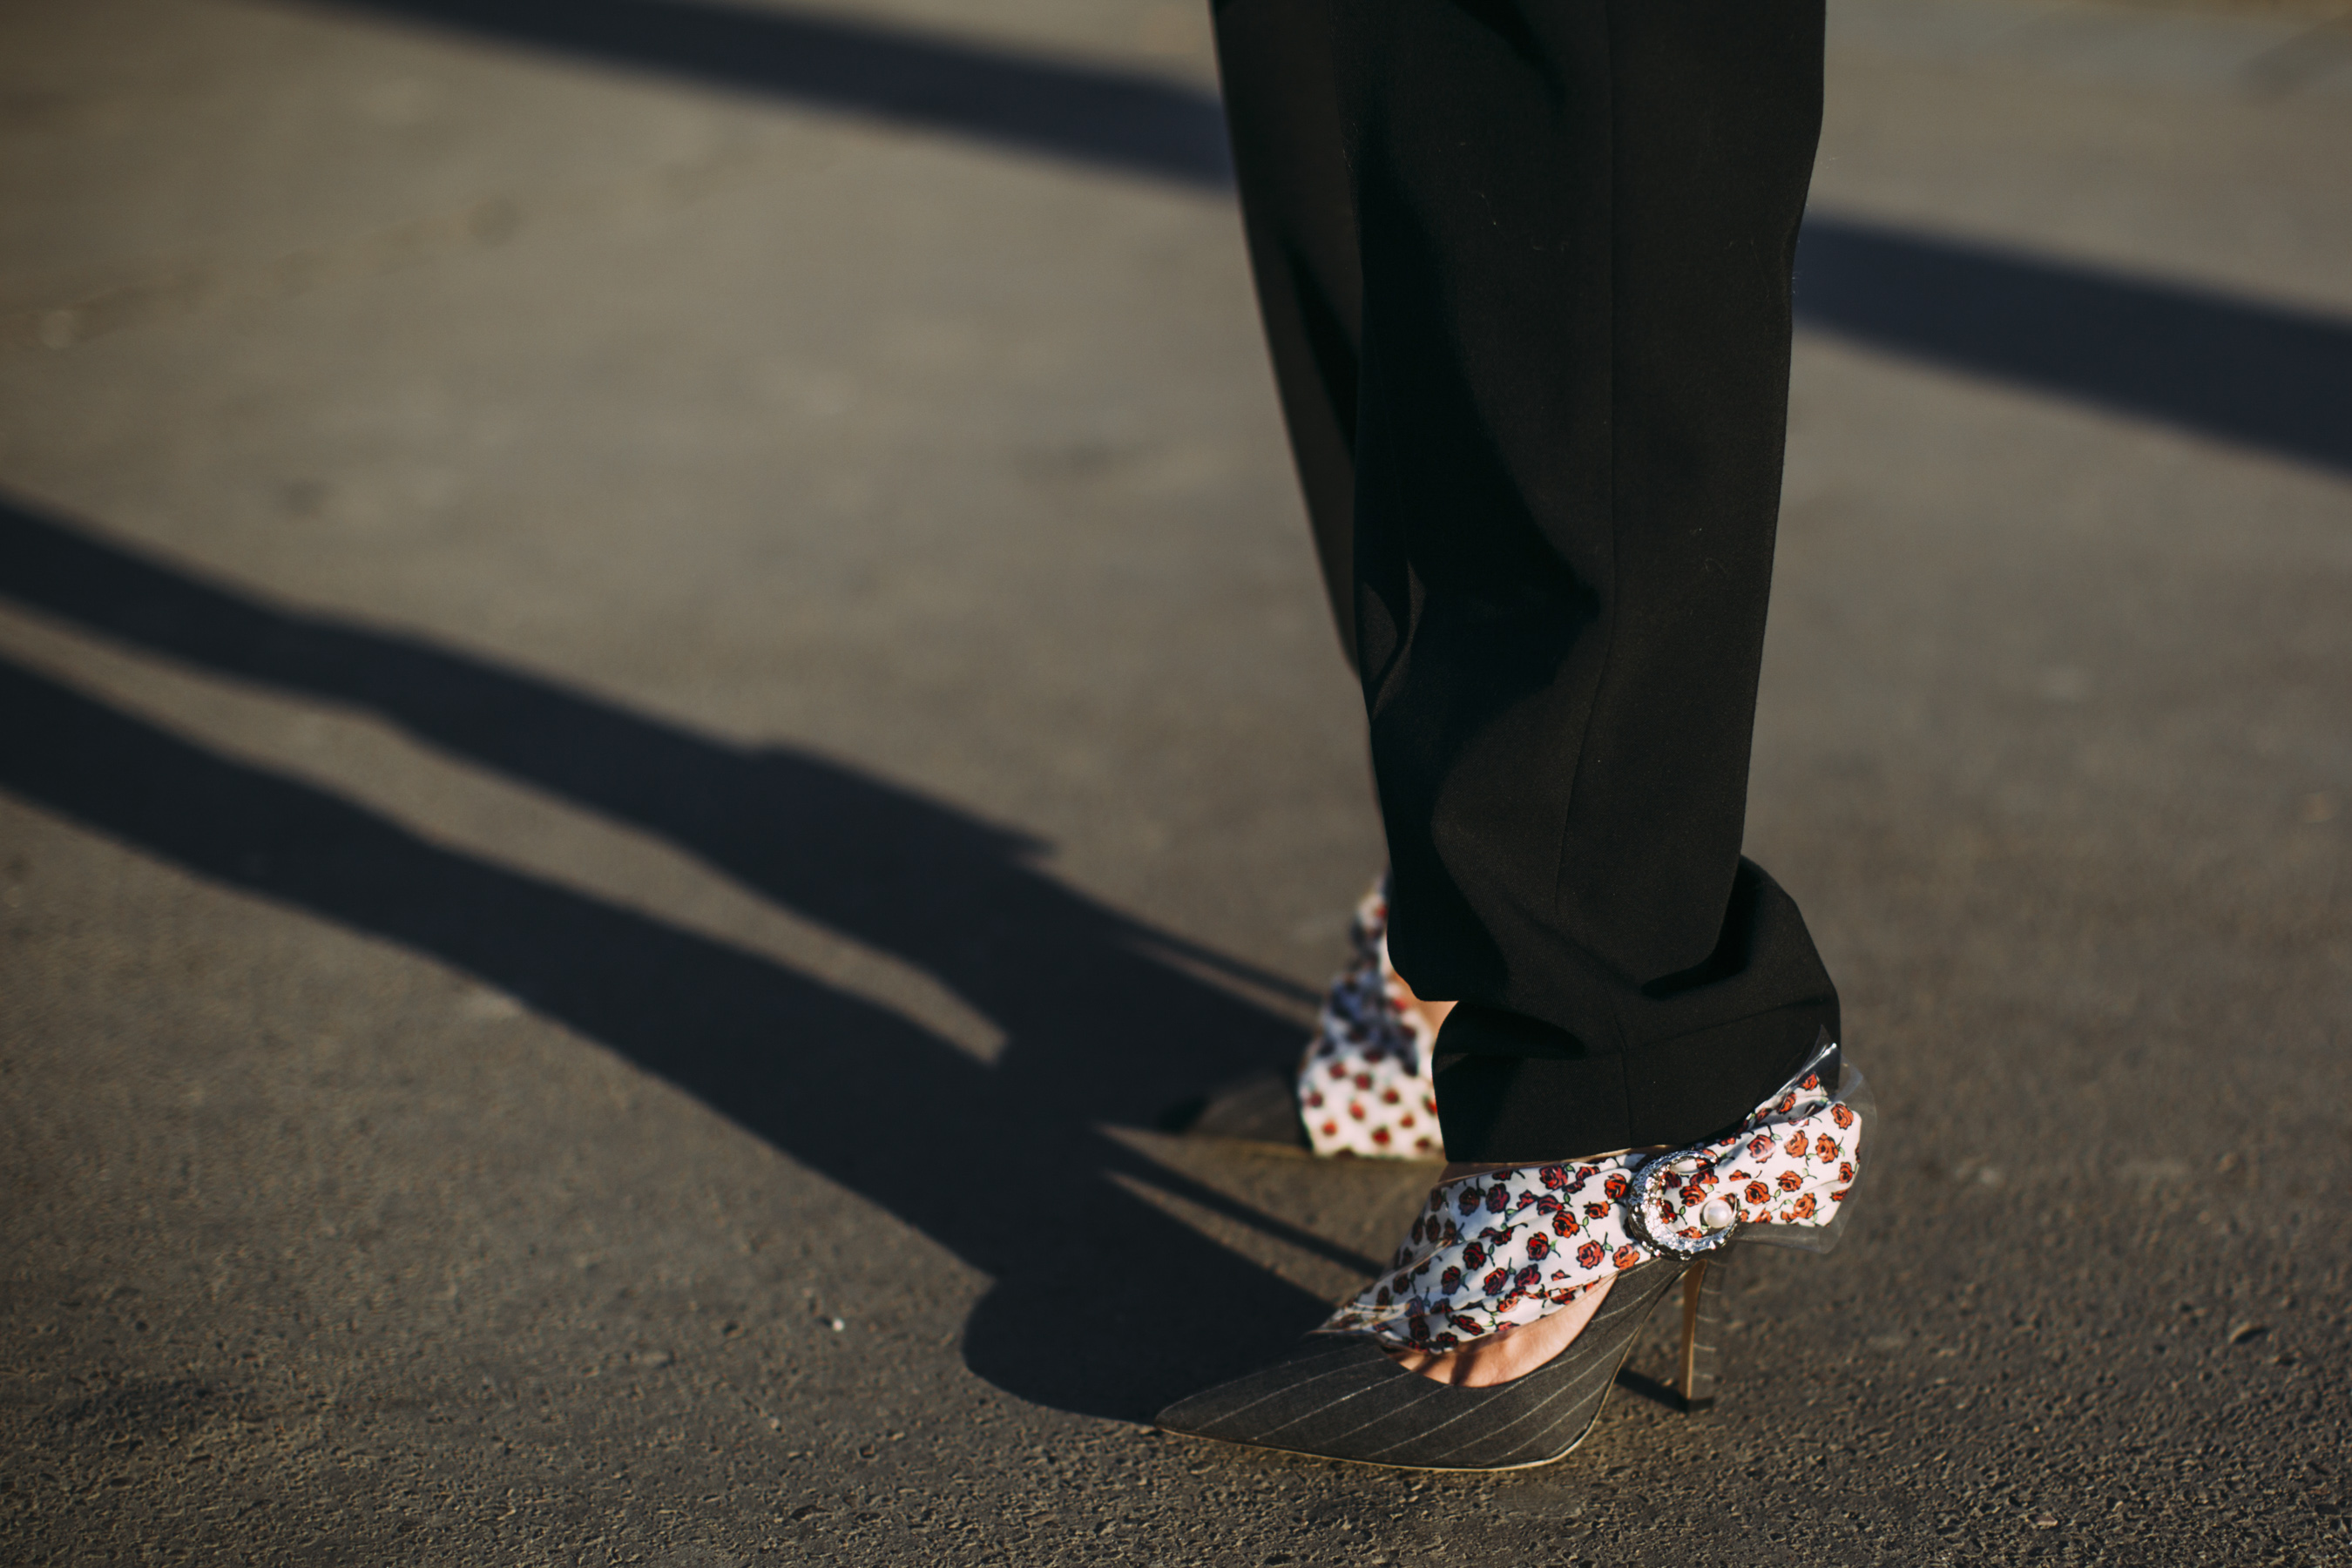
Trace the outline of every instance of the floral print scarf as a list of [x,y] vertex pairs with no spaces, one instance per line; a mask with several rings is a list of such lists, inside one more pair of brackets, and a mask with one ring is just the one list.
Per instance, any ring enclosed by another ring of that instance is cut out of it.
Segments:
[[1448,1352],[1510,1326],[1529,1324],[1577,1300],[1606,1279],[1655,1258],[1699,1255],[1738,1237],[1822,1247],[1856,1177],[1866,1094],[1859,1074],[1846,1068],[1834,1096],[1821,1082],[1836,1047],[1825,1045],[1782,1090],[1759,1106],[1735,1134],[1664,1154],[1632,1152],[1470,1175],[1437,1184],[1388,1272],[1335,1311],[1319,1331],[1370,1334],[1390,1349]]

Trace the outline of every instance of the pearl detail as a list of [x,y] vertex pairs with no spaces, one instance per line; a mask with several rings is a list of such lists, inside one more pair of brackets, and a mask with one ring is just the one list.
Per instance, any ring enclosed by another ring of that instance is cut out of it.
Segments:
[[1698,1217],[1702,1227],[1708,1231],[1719,1231],[1729,1227],[1735,1221],[1736,1215],[1732,1206],[1727,1200],[1718,1197],[1710,1199],[1702,1205]]

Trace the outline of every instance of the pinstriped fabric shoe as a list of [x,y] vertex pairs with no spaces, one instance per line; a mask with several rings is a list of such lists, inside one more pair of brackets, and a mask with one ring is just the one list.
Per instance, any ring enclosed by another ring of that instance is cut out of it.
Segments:
[[1510,1383],[1475,1388],[1442,1384],[1403,1369],[1370,1337],[1313,1333],[1282,1362],[1178,1402],[1160,1413],[1156,1423],[1165,1431],[1282,1451],[1396,1468],[1437,1470],[1496,1470],[1534,1467],[1563,1458],[1591,1431],[1642,1324],[1694,1266],[1677,1258],[1660,1258],[1623,1271],[1584,1331],[1549,1362]]

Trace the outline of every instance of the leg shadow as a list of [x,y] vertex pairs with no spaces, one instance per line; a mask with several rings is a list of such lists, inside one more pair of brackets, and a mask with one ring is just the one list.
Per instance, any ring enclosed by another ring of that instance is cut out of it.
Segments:
[[795,7],[714,4],[708,0],[334,0],[341,8],[368,11],[563,56],[922,126],[1052,156],[1190,185],[1223,189],[1233,183],[1223,122],[1216,94],[1149,74],[991,47],[980,41]]
[[[2343,471],[2352,471],[2352,321],[2014,250],[1814,213],[1804,225],[1798,254],[1797,320],[1813,329]],[[708,0],[321,0],[318,2],[579,59],[893,121],[1201,189],[1229,190],[1234,183],[1221,108],[1215,94],[1139,72],[992,46],[971,39],[770,4],[755,7]]]
[[[1147,1162],[1097,1129],[1140,1121],[1187,1087],[1296,1052],[1297,1026],[1191,971],[1293,988],[1086,900],[1034,868],[1037,843],[803,752],[736,749],[520,673],[419,642],[266,605],[19,506],[0,506],[0,594],[92,631],[203,668],[374,712],[426,742],[672,841],[764,897],[905,958],[954,988],[1008,1036],[997,1064],[984,1065],[907,1021],[740,949],[431,844],[350,801],[189,743],[26,668],[0,666],[0,785],[67,817],[208,878],[397,942],[478,976],[685,1089],[774,1146],[919,1228],[998,1282],[966,1330],[968,1363],[1010,1393],[1056,1407],[1139,1420],[1173,1394],[1248,1363],[1314,1321],[1321,1305],[1131,1195],[1116,1177],[1170,1191],[1368,1271],[1375,1268]],[[1252,1342],[1201,1346],[1189,1303],[1207,1300],[1263,1335]]]
[[2157,282],[1989,246],[1937,238],[1826,216],[1808,216],[1797,255],[1797,321],[1803,326],[2345,472],[2352,472],[2352,322],[2191,287]]

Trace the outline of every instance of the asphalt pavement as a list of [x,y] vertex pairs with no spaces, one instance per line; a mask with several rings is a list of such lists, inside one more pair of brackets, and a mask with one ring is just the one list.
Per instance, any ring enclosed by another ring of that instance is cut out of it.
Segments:
[[819,8],[702,0],[89,0],[0,12],[0,1557],[28,1563],[1869,1564],[2351,1563],[2352,1203],[2352,25],[2320,9],[1834,0],[1828,121],[1803,254],[1790,463],[1748,843],[1809,912],[1886,1126],[1841,1250],[1735,1262],[1724,1397],[1703,1416],[1674,1407],[1662,1339],[1638,1352],[1597,1433],[1561,1465],[1498,1478],[1413,1476],[1225,1449],[1151,1431],[1164,1400],[1269,1354],[1385,1255],[1431,1168],[1310,1161],[1154,1131],[1171,1101],[1293,1053],[1380,850],[1355,695],[1327,623],[1256,329],[1216,119],[1205,14],[1174,0],[866,0]]

